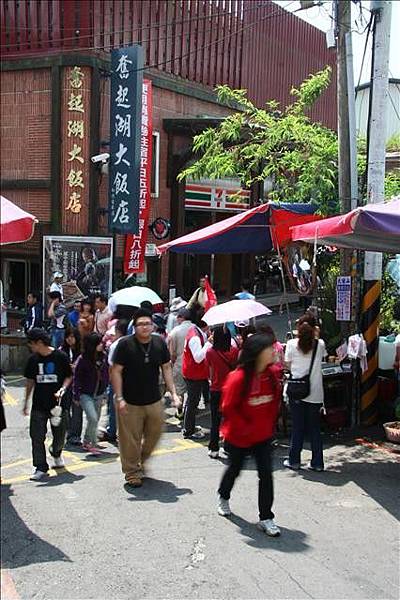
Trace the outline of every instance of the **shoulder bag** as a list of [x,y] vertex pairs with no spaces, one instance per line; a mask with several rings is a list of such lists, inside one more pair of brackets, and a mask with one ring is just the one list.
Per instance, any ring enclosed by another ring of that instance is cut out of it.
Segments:
[[310,378],[313,367],[318,346],[318,342],[316,339],[314,345],[311,362],[308,374],[300,378],[293,378],[291,375],[288,382],[287,387],[286,393],[290,400],[298,401],[302,400],[307,397],[310,393]]

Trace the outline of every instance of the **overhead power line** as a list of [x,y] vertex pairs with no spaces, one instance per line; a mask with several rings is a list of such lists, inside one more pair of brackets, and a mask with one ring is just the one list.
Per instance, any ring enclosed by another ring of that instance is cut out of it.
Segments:
[[[192,17],[178,21],[174,20],[163,23],[154,23],[132,29],[128,29],[103,31],[95,35],[104,37],[109,36],[114,36],[128,33],[132,34],[138,32],[142,32],[148,29],[159,29],[173,27],[187,23],[197,22],[208,19],[211,20],[217,19],[222,16],[232,16],[232,12],[221,11],[199,16]],[[179,37],[188,34],[183,29],[180,33],[176,32],[170,36],[159,38],[159,37],[141,40],[145,43],[150,43],[154,41],[164,41],[168,39]],[[54,44],[61,42],[76,41],[80,38],[76,34],[72,36],[45,40]],[[249,13],[264,7],[265,5],[255,1],[249,8],[245,8],[241,11],[241,15]],[[22,45],[31,44],[29,40],[22,42],[17,42],[13,44],[6,44],[0,45],[0,49],[14,48],[18,48]],[[80,47],[75,49],[63,49],[63,51],[72,51],[88,49],[102,49],[110,46],[99,46],[97,47],[90,47],[84,48]],[[81,38],[83,39],[94,36],[93,32],[92,33],[82,34]],[[2,57],[9,56],[14,56],[14,54],[6,54]],[[294,4],[294,0],[289,3]]]

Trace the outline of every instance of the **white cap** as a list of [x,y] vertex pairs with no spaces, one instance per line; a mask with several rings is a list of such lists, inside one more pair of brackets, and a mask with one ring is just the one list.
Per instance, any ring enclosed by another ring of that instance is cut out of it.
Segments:
[[63,278],[64,277],[62,273],[58,271],[53,274],[53,279],[59,278]]
[[170,307],[170,311],[173,312],[174,312],[186,307],[187,303],[187,302],[180,297],[176,297],[171,303]]

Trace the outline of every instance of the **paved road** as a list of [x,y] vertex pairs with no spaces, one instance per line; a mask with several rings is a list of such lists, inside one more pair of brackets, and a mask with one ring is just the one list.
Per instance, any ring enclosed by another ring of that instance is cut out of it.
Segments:
[[285,599],[321,598],[326,599],[399,598],[398,564],[399,464],[397,455],[349,442],[329,439],[326,454],[328,471],[320,475],[303,470],[298,474],[281,469],[281,461],[287,450],[283,441],[276,450],[274,460],[277,521],[283,530],[279,539],[268,538],[256,529],[256,475],[252,462],[248,463],[233,492],[232,503],[234,514],[230,520],[219,517],[215,510],[215,491],[224,466],[222,462],[210,460],[203,445],[182,440],[177,426],[169,424],[160,446],[151,462],[149,476],[142,488],[131,494],[123,488],[117,449],[104,443],[104,458],[93,459],[80,452],[66,453],[67,469],[51,476],[44,484],[28,481],[31,468],[27,420],[20,414],[22,389],[17,379],[10,390],[6,411],[9,427],[2,435],[2,560],[6,576],[11,575],[20,598],[57,599],[213,598],[218,599],[258,598]]

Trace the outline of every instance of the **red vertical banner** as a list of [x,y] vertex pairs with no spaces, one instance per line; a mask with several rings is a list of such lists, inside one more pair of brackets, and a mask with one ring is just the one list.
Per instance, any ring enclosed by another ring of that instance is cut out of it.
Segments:
[[141,147],[140,180],[140,200],[139,223],[139,235],[134,235],[130,234],[126,236],[125,244],[124,265],[124,271],[126,274],[131,273],[142,273],[145,269],[145,250],[147,238],[149,216],[150,212],[151,188],[152,146],[152,85],[150,80],[143,80],[142,103]]

